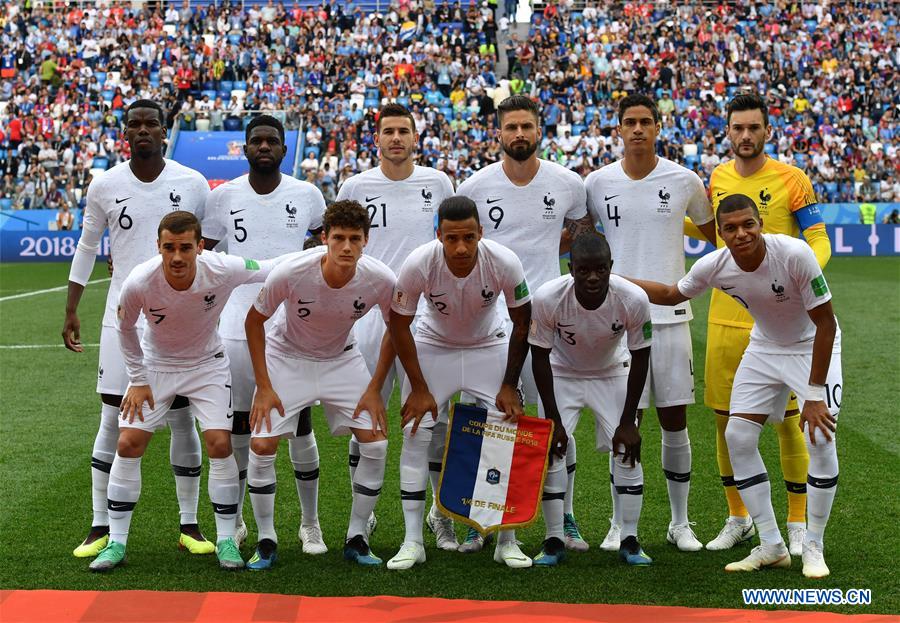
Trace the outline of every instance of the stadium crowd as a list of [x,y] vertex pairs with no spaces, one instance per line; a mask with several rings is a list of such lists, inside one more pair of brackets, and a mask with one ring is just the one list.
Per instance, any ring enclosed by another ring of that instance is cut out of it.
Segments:
[[756,2],[741,4],[551,2],[533,16],[527,33],[505,17],[516,4],[435,1],[397,0],[383,13],[366,13],[351,3],[323,0],[320,4],[271,2],[261,6],[204,6],[185,4],[71,3],[66,6],[11,5],[0,19],[0,192],[5,206],[23,209],[81,205],[93,169],[106,169],[129,156],[120,127],[122,110],[138,97],[160,101],[181,129],[240,129],[245,110],[275,112],[289,129],[305,128],[301,176],[316,183],[330,201],[343,180],[378,163],[373,141],[375,108],[392,99],[412,108],[420,136],[420,163],[445,171],[457,184],[500,156],[493,134],[495,104],[510,94],[525,93],[541,101],[545,126],[540,154],[584,175],[622,156],[624,146],[616,130],[615,102],[632,91],[652,94],[663,114],[659,153],[698,172],[704,180],[731,152],[725,133],[724,103],[743,86],[758,90],[768,98],[773,135],[770,155],[806,170],[821,201],[900,201],[896,79],[900,62],[896,4],[889,2]]

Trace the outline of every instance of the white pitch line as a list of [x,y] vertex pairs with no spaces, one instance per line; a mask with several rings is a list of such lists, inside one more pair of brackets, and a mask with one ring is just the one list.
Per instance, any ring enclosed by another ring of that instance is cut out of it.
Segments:
[[[24,298],[37,295],[68,290],[68,285],[52,288],[33,291],[2,297],[0,297],[0,302],[3,302],[11,300]],[[111,281],[111,278],[105,278],[103,279],[94,280],[88,282],[88,285],[102,283]]]
[[[65,348],[65,344],[43,344],[39,345],[29,344],[15,344],[11,345],[0,345],[0,350],[36,349],[59,348]],[[99,343],[88,343],[80,345],[84,347],[99,347]]]

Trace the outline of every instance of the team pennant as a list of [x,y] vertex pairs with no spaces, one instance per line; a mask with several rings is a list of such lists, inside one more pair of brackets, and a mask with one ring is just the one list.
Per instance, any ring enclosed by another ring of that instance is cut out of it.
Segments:
[[528,526],[536,519],[541,499],[553,429],[552,421],[533,417],[522,417],[515,423],[503,421],[504,413],[456,403],[451,413],[438,499],[439,508],[447,514],[485,534],[494,531]]

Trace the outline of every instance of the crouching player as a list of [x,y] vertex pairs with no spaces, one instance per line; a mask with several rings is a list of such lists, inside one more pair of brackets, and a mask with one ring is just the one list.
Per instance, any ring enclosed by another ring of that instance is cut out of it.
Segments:
[[[159,255],[137,266],[124,281],[118,304],[118,334],[130,382],[121,405],[120,433],[108,485],[110,541],[89,566],[92,571],[105,572],[124,562],[131,517],[141,492],[141,459],[155,430],[166,425],[165,416],[176,395],[188,397],[202,429],[209,459],[208,493],[214,509],[217,531],[216,553],[222,569],[239,569],[245,566],[234,539],[239,486],[237,464],[232,453],[231,440],[229,362],[215,326],[233,290],[242,284],[263,281],[276,261],[262,262],[214,253],[203,254],[200,223],[192,213],[177,210],[165,216],[158,226]],[[148,319],[141,340],[138,336],[136,324],[141,313]]]
[[[377,304],[387,322],[395,280],[392,270],[380,261],[363,255],[370,224],[368,212],[357,201],[339,201],[327,208],[323,218],[323,246],[294,254],[272,271],[245,321],[248,347],[254,371],[256,386],[250,417],[252,433],[248,478],[248,487],[258,530],[257,551],[247,564],[250,570],[269,569],[277,558],[277,537],[274,526],[276,478],[275,459],[280,437],[294,437],[300,411],[320,400],[333,435],[352,434],[359,444],[361,457],[353,479],[353,502],[343,557],[363,565],[380,565],[381,560],[369,552],[366,525],[380,494],[384,474],[387,446],[384,406],[379,392],[383,379],[374,383],[353,336],[352,326]],[[267,336],[263,324],[281,308]],[[382,367],[385,377],[391,360],[386,358]]]
[[565,458],[568,439],[575,432],[583,406],[592,409],[595,417],[597,451],[609,451],[622,459],[613,461],[613,483],[622,522],[619,555],[624,562],[633,565],[649,565],[653,560],[644,553],[637,539],[637,527],[643,499],[643,474],[640,459],[641,440],[637,423],[637,407],[648,372],[652,328],[648,298],[641,289],[623,278],[609,273],[613,264],[609,245],[603,235],[589,232],[578,237],[571,247],[570,273],[546,283],[534,294],[530,339],[534,376],[540,396],[539,415],[554,421],[555,429],[564,435],[553,449],[555,455],[546,475],[542,506],[547,535],[541,551],[534,559],[534,565],[554,566],[564,559],[564,500],[567,482]]
[[791,558],[778,527],[771,502],[769,478],[757,446],[764,422],[780,419],[791,390],[797,395],[801,408],[801,427],[805,428],[810,458],[807,507],[808,525],[802,552],[803,572],[806,577],[821,578],[830,574],[823,555],[823,536],[836,491],[838,464],[834,435],[841,394],[840,334],[831,304],[831,294],[814,254],[805,242],[782,234],[761,234],[762,221],[754,201],[745,195],[734,194],[722,199],[717,210],[718,231],[727,246],[700,259],[676,286],[635,280],[656,304],[675,305],[714,287],[734,298],[755,320],[749,343],[736,373],[725,434],[738,491],[758,530],[761,543],[745,559],[726,565],[726,571],[749,571],[767,567],[791,567]]

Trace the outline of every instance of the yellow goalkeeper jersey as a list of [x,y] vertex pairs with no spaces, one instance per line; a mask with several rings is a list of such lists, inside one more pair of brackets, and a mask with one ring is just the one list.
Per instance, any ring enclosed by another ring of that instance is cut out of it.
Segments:
[[[764,233],[778,233],[798,237],[800,233],[800,226],[794,213],[817,202],[811,182],[805,173],[798,168],[768,157],[761,170],[748,177],[743,177],[737,173],[733,159],[714,168],[710,181],[710,196],[714,212],[723,198],[731,194],[745,194],[755,201],[762,219]],[[714,289],[712,295],[709,311],[708,321],[713,324],[749,328],[753,326],[753,320],[747,310],[724,292]],[[724,247],[724,242],[717,232],[717,248]]]

